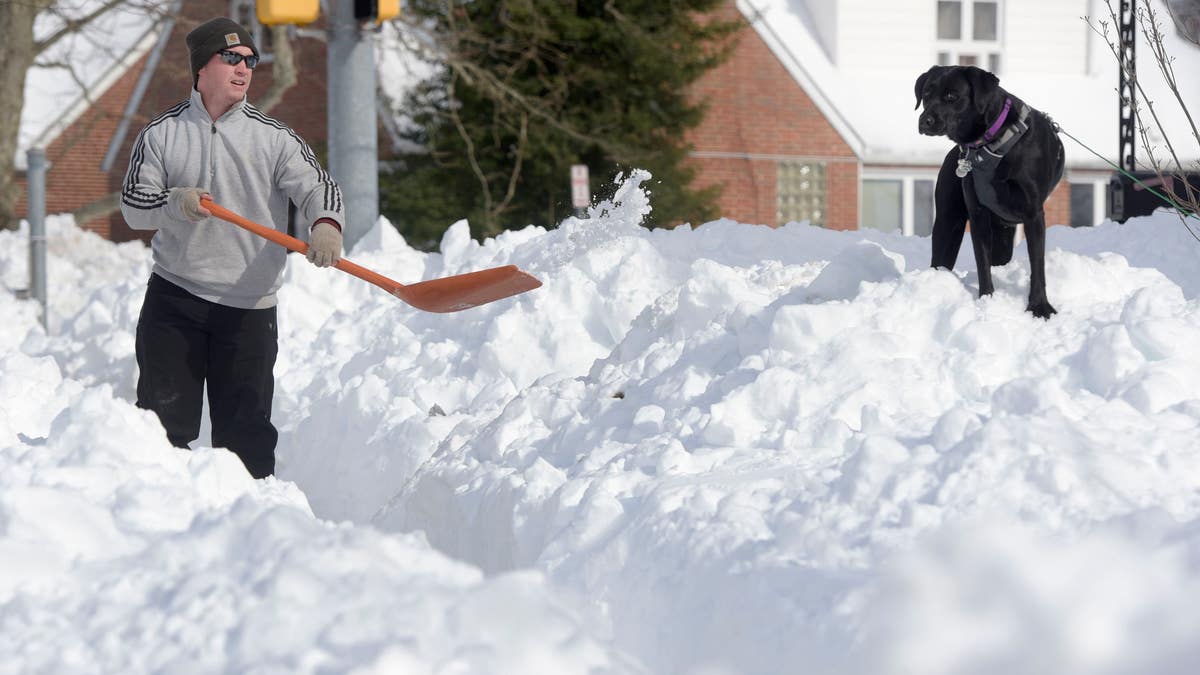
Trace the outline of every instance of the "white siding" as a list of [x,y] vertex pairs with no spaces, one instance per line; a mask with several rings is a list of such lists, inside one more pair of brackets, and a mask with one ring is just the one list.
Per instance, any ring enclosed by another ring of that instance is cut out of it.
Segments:
[[1090,30],[1081,17],[1093,11],[1090,0],[1002,0],[1004,4],[1002,30],[1004,70],[1006,74],[1043,74],[1086,75],[1088,66],[1088,35]]
[[[936,22],[937,0],[806,0],[805,5],[819,40],[838,69],[848,73],[873,70],[921,72],[937,61]],[[1001,5],[1000,28],[1000,50],[1002,54],[1002,76],[1017,74],[1058,74],[1083,75],[1088,73],[1090,30],[1081,17],[1098,12],[1096,0],[999,0]]]
[[934,63],[935,55],[933,48],[936,2],[929,0],[825,0],[837,3],[839,8],[838,67],[847,71],[878,70],[901,71],[907,74],[922,72]]

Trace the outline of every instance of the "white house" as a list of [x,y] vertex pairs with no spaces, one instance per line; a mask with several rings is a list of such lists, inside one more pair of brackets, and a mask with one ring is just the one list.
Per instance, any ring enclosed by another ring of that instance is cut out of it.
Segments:
[[[728,15],[749,25],[733,58],[702,86],[714,113],[693,140],[702,178],[725,185],[722,214],[742,220],[775,224],[803,218],[837,228],[866,227],[927,235],[932,225],[934,180],[951,142],[918,135],[914,80],[933,64],[978,65],[997,73],[1003,87],[1052,117],[1064,130],[1115,163],[1118,155],[1118,68],[1114,54],[1101,34],[1104,22],[1112,40],[1117,33],[1104,0],[737,0]],[[1048,223],[1090,225],[1104,220],[1110,165],[1064,135],[1068,168],[1064,183],[1047,204]],[[1137,70],[1142,83],[1187,161],[1200,158],[1200,146],[1159,74],[1145,39],[1139,35]],[[1196,114],[1200,109],[1200,48],[1184,39],[1172,24],[1165,0],[1152,0],[1151,6],[1159,14],[1184,99]],[[754,186],[774,185],[774,197],[739,195],[737,164],[754,166]],[[797,198],[784,174],[795,174],[802,166],[808,191]],[[808,104],[827,122],[823,127],[797,118],[796,108]],[[775,69],[781,74],[753,86],[753,73]],[[774,58],[779,67],[752,56],[755,49]],[[778,92],[798,88],[804,95],[789,99]],[[1137,157],[1144,163],[1147,151],[1138,140]],[[778,206],[773,220],[764,206],[773,201]],[[779,140],[753,146],[758,135]],[[857,202],[854,214],[842,207],[841,202]],[[763,179],[774,161],[775,181]],[[1164,156],[1161,141],[1155,133],[1157,155]],[[752,139],[738,150],[735,138]],[[806,130],[798,136],[791,133],[802,125]]]

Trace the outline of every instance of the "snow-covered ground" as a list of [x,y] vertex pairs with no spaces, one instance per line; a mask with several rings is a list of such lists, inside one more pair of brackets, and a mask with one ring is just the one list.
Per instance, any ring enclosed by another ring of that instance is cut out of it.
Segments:
[[403,282],[516,263],[546,284],[523,296],[452,315],[421,314],[355,278],[291,258],[281,302],[275,421],[281,429],[278,478],[254,482],[224,449],[173,450],[152,415],[134,408],[133,331],[150,262],[141,244],[113,245],[57,219],[50,224],[50,336],[41,332],[35,306],[7,291],[27,285],[27,233],[0,234],[0,673],[873,673],[1189,673],[1200,656],[1200,241],[1166,213],[1086,230],[1051,228],[1047,264],[1049,294],[1060,313],[1045,323],[1024,312],[1029,266],[1023,249],[996,276],[996,295],[980,301],[967,241],[956,274],[927,270],[929,240],[790,225],[777,230],[725,221],[665,232],[638,227],[652,203],[637,172],[610,201],[550,232],[530,227],[477,245],[461,224],[449,229],[438,255],[410,250],[390,227],[379,226],[349,257]]

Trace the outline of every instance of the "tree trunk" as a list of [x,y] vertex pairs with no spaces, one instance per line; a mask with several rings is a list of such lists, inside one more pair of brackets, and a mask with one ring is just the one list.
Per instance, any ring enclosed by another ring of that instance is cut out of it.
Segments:
[[0,42],[0,229],[16,229],[19,223],[15,210],[19,194],[15,176],[14,161],[18,146],[21,112],[23,107],[26,73],[33,63],[35,56],[33,25],[37,14],[50,5],[50,0],[27,0],[19,2],[0,2],[0,35],[5,36]]
[[284,25],[271,26],[272,51],[275,56],[272,68],[272,84],[257,103],[257,107],[264,112],[269,113],[282,99],[284,95],[297,81],[297,70],[292,45],[288,37],[288,26]]

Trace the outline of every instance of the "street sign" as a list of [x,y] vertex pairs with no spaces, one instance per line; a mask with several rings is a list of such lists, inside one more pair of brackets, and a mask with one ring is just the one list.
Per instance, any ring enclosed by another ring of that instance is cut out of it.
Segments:
[[572,202],[575,209],[584,209],[589,206],[590,202],[589,173],[587,165],[577,164],[571,166],[571,174]]

